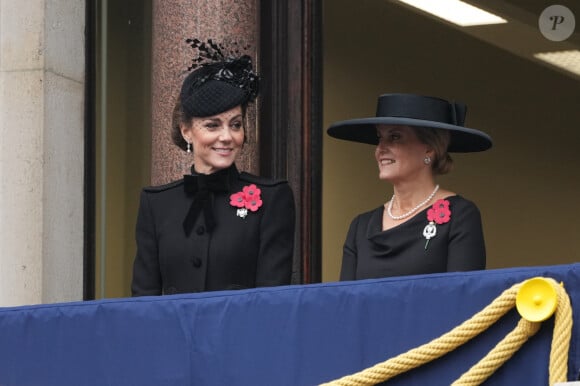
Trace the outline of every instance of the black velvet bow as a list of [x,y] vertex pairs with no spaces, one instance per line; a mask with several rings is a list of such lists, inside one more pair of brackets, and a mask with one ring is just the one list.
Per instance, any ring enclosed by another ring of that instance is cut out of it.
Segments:
[[203,209],[205,222],[205,227],[208,232],[212,232],[216,225],[216,223],[212,208],[213,206],[214,194],[220,192],[227,192],[229,188],[228,174],[227,169],[209,175],[201,174],[184,176],[184,187],[186,194],[193,195],[193,201],[187,214],[183,222],[183,226],[186,236],[189,236],[200,213]]

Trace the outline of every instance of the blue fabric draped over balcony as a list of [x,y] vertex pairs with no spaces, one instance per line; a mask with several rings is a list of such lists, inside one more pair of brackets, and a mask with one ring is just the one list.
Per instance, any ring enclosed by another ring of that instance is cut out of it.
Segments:
[[[433,340],[467,320],[514,284],[536,276],[550,277],[564,284],[572,303],[574,322],[568,364],[568,380],[577,379],[580,371],[580,264],[519,268],[359,281],[155,297],[116,299],[5,308],[0,308],[0,386],[130,385],[149,386],[217,385],[288,386],[315,385],[357,372]],[[520,317],[515,308],[483,333],[459,348],[428,364],[395,377],[387,385],[449,385],[478,361],[510,331],[514,329]],[[544,386],[548,384],[549,356],[553,327],[553,316],[509,361],[489,378],[484,385],[509,385]]]

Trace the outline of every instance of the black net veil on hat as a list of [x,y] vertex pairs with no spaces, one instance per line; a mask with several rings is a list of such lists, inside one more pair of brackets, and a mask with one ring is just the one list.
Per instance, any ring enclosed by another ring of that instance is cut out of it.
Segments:
[[205,117],[215,115],[229,110],[239,105],[245,106],[257,97],[259,90],[259,77],[253,69],[251,57],[240,53],[237,43],[231,43],[235,48],[228,53],[223,44],[219,44],[209,38],[206,42],[195,39],[187,39],[186,42],[198,53],[192,60],[192,65],[187,69],[191,71],[183,82],[179,96],[182,108],[186,114],[192,117]]

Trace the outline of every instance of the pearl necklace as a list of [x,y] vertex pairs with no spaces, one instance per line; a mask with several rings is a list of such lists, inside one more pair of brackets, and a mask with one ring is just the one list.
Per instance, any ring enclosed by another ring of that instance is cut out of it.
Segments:
[[391,219],[396,220],[400,220],[409,217],[426,204],[434,197],[439,188],[439,185],[436,185],[432,193],[423,201],[409,211],[403,214],[395,217],[392,213],[392,208],[395,197],[394,193],[387,207],[387,213]]

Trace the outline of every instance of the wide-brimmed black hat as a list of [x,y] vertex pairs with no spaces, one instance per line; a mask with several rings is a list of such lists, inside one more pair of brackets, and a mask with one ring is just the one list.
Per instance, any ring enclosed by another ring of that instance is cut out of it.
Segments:
[[327,133],[331,136],[340,139],[376,145],[378,142],[377,129],[376,125],[380,124],[395,125],[400,125],[448,130],[450,134],[449,152],[475,152],[487,150],[492,146],[492,138],[484,132],[478,130],[464,127],[466,111],[466,105],[456,102],[450,102],[440,98],[411,94],[383,94],[378,99],[376,117],[345,120],[334,123],[328,128]]

